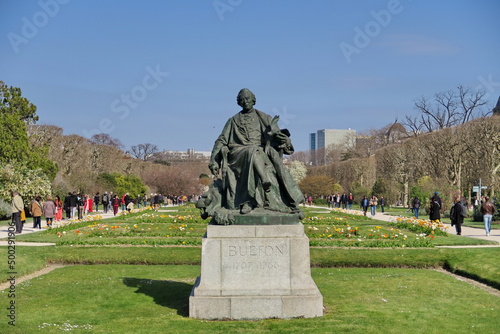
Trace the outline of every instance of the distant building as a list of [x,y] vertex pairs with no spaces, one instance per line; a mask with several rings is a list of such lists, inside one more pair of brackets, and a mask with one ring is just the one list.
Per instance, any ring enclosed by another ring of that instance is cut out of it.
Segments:
[[186,151],[172,151],[166,150],[155,154],[155,158],[165,161],[182,161],[203,160],[209,160],[211,153],[210,151],[196,151],[192,148],[190,148]]
[[311,157],[313,165],[316,165],[325,160],[326,152],[328,147],[332,145],[339,145],[354,146],[356,142],[356,130],[350,129],[325,129],[319,130],[315,133],[310,133],[310,145]]
[[311,133],[310,136],[310,141],[309,139],[310,145],[309,144],[310,148],[311,151],[315,151],[316,149],[316,133]]

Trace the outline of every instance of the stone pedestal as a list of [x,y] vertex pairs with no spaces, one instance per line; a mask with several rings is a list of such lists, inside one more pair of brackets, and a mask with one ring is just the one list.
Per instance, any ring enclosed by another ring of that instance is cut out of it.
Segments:
[[310,264],[309,245],[302,223],[292,225],[233,225],[227,226],[209,225],[202,244],[202,255],[201,276],[197,278],[189,300],[189,314],[191,318],[212,319],[254,319],[277,318],[312,317],[323,316],[323,298],[310,274]]

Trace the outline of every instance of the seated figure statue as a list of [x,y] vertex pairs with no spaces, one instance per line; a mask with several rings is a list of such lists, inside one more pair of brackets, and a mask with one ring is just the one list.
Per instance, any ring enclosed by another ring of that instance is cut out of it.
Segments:
[[292,154],[294,150],[290,140],[288,130],[280,130],[277,125],[279,117],[272,117],[254,108],[256,100],[255,96],[249,89],[242,89],[237,96],[237,103],[243,109],[227,121],[220,135],[215,142],[210,159],[209,167],[213,175],[218,177],[220,172],[220,179],[216,179],[197,203],[197,207],[203,210],[202,217],[207,218],[211,216],[215,224],[233,224],[235,215],[246,215],[255,210],[262,212],[274,212],[282,214],[294,214],[301,220],[304,215],[298,206],[305,198],[283,163],[282,154]]

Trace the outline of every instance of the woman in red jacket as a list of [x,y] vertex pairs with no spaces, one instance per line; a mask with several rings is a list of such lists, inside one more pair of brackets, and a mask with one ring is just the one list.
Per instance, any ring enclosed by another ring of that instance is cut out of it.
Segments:
[[119,198],[118,198],[116,194],[115,194],[112,200],[113,212],[116,217],[117,212],[118,214],[118,209],[120,205],[120,201],[121,202]]

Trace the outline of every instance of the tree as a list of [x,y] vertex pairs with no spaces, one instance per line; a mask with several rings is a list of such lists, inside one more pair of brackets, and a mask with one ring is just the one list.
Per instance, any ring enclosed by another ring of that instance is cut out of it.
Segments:
[[0,112],[0,162],[4,162],[21,161],[26,160],[30,152],[26,130],[26,126],[16,115]]
[[304,178],[307,174],[307,170],[303,162],[299,161],[292,161],[291,163],[287,165],[289,171],[292,177],[297,183]]
[[40,146],[30,145],[26,128],[26,124],[15,115],[10,113],[0,113],[0,162],[9,163],[20,164],[29,168],[41,170],[52,181],[57,173],[57,165],[47,158],[48,152],[48,146],[44,145]]
[[31,145],[28,138],[27,127],[30,123],[34,123],[39,119],[36,115],[36,107],[25,98],[21,96],[21,89],[14,87],[8,87],[2,82],[0,82],[0,162],[18,163],[32,169],[41,169],[50,179],[54,179],[57,170],[57,166],[47,158],[48,146],[37,146]]
[[484,98],[486,92],[479,90],[474,91],[461,85],[457,87],[457,91],[451,91],[436,93],[432,99],[423,96],[415,100],[415,108],[419,114],[415,116],[406,116],[406,120],[402,123],[410,128],[414,135],[418,135],[422,130],[426,132],[431,132],[454,126],[459,124],[463,124],[475,118],[487,115],[480,108],[488,103]]
[[306,165],[311,165],[312,163],[312,156],[316,153],[313,151],[298,151],[288,157],[288,160],[293,161],[299,161],[305,164]]
[[146,144],[141,144],[134,146],[131,147],[131,155],[136,158],[145,161],[147,161],[149,157],[158,152],[158,146],[150,143],[144,143]]
[[53,125],[27,125],[27,131],[30,144],[40,147],[50,146],[53,140],[63,135],[63,128]]
[[372,194],[378,197],[382,196],[386,196],[387,198],[387,188],[386,183],[383,179],[379,178],[378,178],[372,188]]
[[342,156],[342,160],[346,160],[356,158],[366,158],[374,155],[376,150],[386,145],[387,140],[386,135],[389,125],[384,128],[380,129],[371,129],[360,133],[356,136],[355,145],[348,145],[344,146],[345,150]]
[[8,114],[13,115],[22,121],[27,124],[33,124],[37,122],[39,117],[35,114],[37,109],[35,105],[30,102],[24,97],[22,97],[22,93],[20,88],[5,85],[1,80],[0,83],[0,114]]
[[38,194],[44,197],[51,194],[51,183],[47,176],[38,169],[32,169],[20,163],[16,163],[4,164],[0,163],[0,184],[2,185],[0,188],[0,199],[9,200],[11,199],[11,192],[17,190],[23,198],[25,202],[33,198]]
[[130,196],[134,198],[141,194],[145,193],[149,190],[142,182],[140,178],[134,175],[125,175],[118,173],[105,173],[100,175],[100,181],[108,187],[106,188],[118,195],[123,195],[128,192]]
[[118,149],[123,149],[124,147],[123,143],[118,139],[114,138],[109,135],[104,133],[99,133],[101,134],[95,134],[91,137],[90,141],[95,144],[112,146]]
[[303,194],[306,194],[310,196],[317,197],[325,196],[331,193],[334,183],[335,183],[333,178],[323,175],[311,175],[305,177],[299,182],[299,186]]

